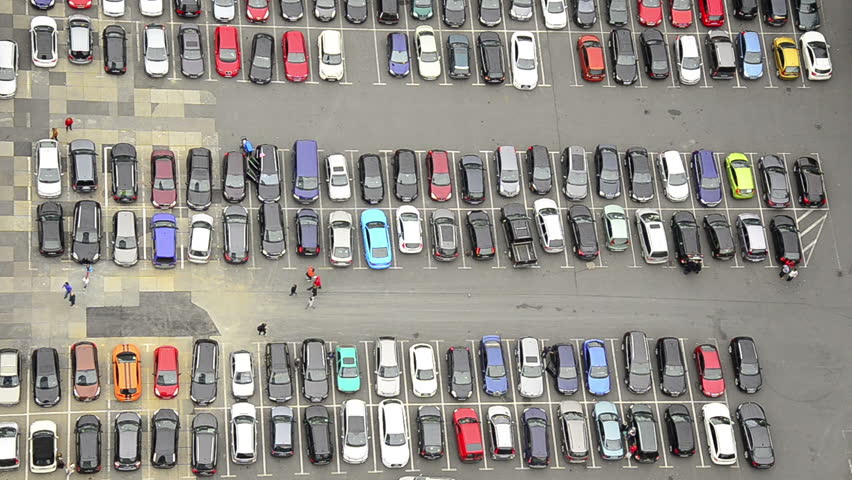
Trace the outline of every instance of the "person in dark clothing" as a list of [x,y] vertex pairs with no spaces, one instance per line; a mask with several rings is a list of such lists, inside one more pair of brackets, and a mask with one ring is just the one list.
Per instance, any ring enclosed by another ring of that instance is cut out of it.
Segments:
[[76,302],[76,294],[73,292],[71,292],[69,296],[69,300],[70,304],[71,307],[75,306]]
[[267,325],[265,322],[260,324],[257,327],[257,331],[260,336],[266,336],[267,334]]
[[293,284],[290,289],[290,293],[289,296],[292,296],[297,295],[297,285],[295,284]]
[[67,299],[72,292],[72,286],[67,282],[66,281],[63,285],[63,287],[65,291],[64,299]]

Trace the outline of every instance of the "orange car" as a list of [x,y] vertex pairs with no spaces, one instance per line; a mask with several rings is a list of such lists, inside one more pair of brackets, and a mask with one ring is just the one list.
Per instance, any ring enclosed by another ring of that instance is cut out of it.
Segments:
[[141,353],[137,346],[130,344],[120,344],[114,348],[112,358],[114,370],[113,378],[115,385],[115,396],[118,401],[124,402],[137,401],[141,396]]

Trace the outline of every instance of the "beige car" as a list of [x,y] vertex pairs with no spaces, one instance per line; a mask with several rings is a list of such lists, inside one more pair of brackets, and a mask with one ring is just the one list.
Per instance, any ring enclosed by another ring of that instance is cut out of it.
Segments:
[[21,395],[21,364],[19,350],[8,348],[0,349],[0,405],[9,406],[19,404]]

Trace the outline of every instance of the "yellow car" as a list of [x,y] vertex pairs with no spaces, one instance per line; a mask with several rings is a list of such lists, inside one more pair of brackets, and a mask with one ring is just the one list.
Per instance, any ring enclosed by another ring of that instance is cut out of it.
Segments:
[[790,80],[799,78],[801,69],[799,51],[795,41],[791,38],[787,37],[778,37],[773,40],[772,49],[774,54],[776,65],[776,74],[780,79]]

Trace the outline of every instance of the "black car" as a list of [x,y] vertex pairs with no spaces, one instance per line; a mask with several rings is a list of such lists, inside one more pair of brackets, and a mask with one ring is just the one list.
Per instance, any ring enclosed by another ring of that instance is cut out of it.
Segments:
[[191,465],[192,473],[199,476],[209,476],[215,474],[216,470],[218,454],[218,420],[213,414],[204,412],[198,414],[193,418],[192,425],[192,438]]
[[175,13],[182,17],[188,18],[192,18],[197,17],[201,14],[201,5],[200,0],[174,0],[175,9]]
[[330,463],[333,458],[334,448],[334,443],[331,424],[331,420],[327,407],[320,405],[312,405],[305,408],[304,417],[305,431],[307,439],[307,443],[308,457],[311,463],[318,465],[324,465]]
[[544,468],[549,464],[550,460],[549,454],[550,452],[549,443],[547,413],[543,410],[536,407],[532,407],[524,410],[522,416],[522,426],[524,442],[522,446],[523,451],[524,461],[529,468]]
[[91,474],[96,473],[102,469],[101,458],[101,423],[97,416],[87,414],[79,417],[76,422],[75,427],[76,461],[76,472],[86,474]]
[[349,22],[356,24],[360,24],[365,22],[367,18],[367,4],[366,0],[343,0],[344,4],[344,15]]
[[743,336],[732,338],[728,350],[731,356],[735,374],[735,383],[739,389],[745,393],[752,394],[760,390],[762,383],[762,374],[756,347],[754,340],[751,337]]
[[270,431],[271,455],[275,457],[289,457],[295,454],[294,443],[296,436],[295,432],[297,420],[295,420],[292,408],[287,406],[277,406],[272,408],[270,420]]
[[636,394],[644,394],[651,390],[652,386],[651,361],[648,349],[647,338],[644,332],[640,331],[629,331],[624,334],[622,345],[622,349],[625,359],[625,383],[629,391]]
[[713,257],[720,260],[727,260],[732,258],[735,254],[735,246],[730,224],[725,216],[720,214],[713,213],[705,216],[703,222],[705,231],[708,237]]
[[627,0],[607,0],[607,5],[606,3],[608,21],[609,25],[616,26],[625,26],[629,21],[628,3]]
[[644,69],[648,77],[652,79],[664,79],[668,78],[670,73],[668,51],[663,34],[658,29],[652,28],[644,31],[640,36],[640,44],[642,51],[644,63]]
[[241,152],[236,151],[226,152],[223,158],[223,167],[222,178],[223,182],[222,191],[223,197],[226,201],[234,203],[242,201],[245,197],[247,191],[245,169],[245,160]]
[[91,140],[85,139],[76,139],[71,142],[69,146],[69,152],[71,180],[72,189],[76,192],[83,193],[91,193],[96,191],[98,186],[98,171],[96,145]]
[[397,199],[403,202],[413,202],[418,196],[418,177],[417,158],[414,150],[404,149],[399,149],[394,154],[392,161],[394,176],[394,193]]
[[703,254],[701,249],[699,231],[694,215],[688,211],[678,211],[673,214],[671,220],[671,227],[676,255],[678,262],[682,265],[686,265],[690,263],[702,265],[703,259]]
[[772,208],[785,208],[791,206],[791,195],[788,186],[787,171],[784,160],[776,155],[767,155],[760,158],[758,162],[758,167],[763,185],[763,189],[762,196],[767,205]]
[[151,444],[152,466],[156,468],[173,468],[177,462],[180,422],[178,414],[172,409],[161,409],[156,411],[151,420],[152,426],[152,437]]
[[448,75],[454,79],[464,79],[469,78],[471,74],[470,43],[467,36],[463,34],[450,34],[447,38],[447,47]]
[[314,15],[319,21],[326,22],[333,20],[336,16],[337,11],[336,8],[336,0],[314,0]]
[[265,364],[267,383],[267,395],[270,400],[277,403],[282,403],[288,401],[293,395],[293,389],[292,370],[290,358],[289,348],[286,343],[267,343],[265,349]]
[[553,175],[548,151],[545,146],[537,145],[533,145],[528,148],[526,154],[526,159],[529,187],[532,192],[541,195],[546,195],[552,189],[553,179]]
[[597,8],[594,0],[572,0],[573,8],[573,19],[576,24],[577,25],[582,28],[591,28],[596,23],[597,17]]
[[502,21],[502,7],[501,0],[479,0],[479,21],[483,26],[492,27],[499,25]]
[[802,261],[803,257],[798,228],[794,219],[787,215],[777,215],[770,221],[770,230],[773,240],[776,260],[781,263],[788,261],[798,264]]
[[312,209],[303,208],[298,211],[295,217],[297,253],[303,256],[317,256],[320,252],[320,236],[319,215]]
[[664,337],[657,340],[655,350],[657,361],[660,391],[664,394],[674,397],[682,396],[687,391],[686,370],[681,344],[677,338],[671,337]]
[[430,224],[432,229],[433,249],[432,253],[436,260],[443,261],[453,261],[459,254],[459,250],[457,238],[458,226],[453,212],[447,209],[436,209],[432,214],[430,218]]
[[794,171],[799,194],[798,198],[799,204],[803,207],[823,207],[827,202],[822,169],[818,160],[812,157],[802,157],[796,160]]
[[641,147],[632,147],[627,150],[625,158],[625,166],[628,176],[628,188],[630,196],[634,201],[642,203],[650,201],[654,198],[654,190],[651,161],[646,149]]
[[362,199],[370,205],[374,205],[383,201],[384,195],[384,182],[380,157],[374,154],[365,154],[360,156],[358,163],[359,177],[359,181],[361,188]]
[[278,154],[278,149],[275,145],[267,144],[262,144],[257,146],[253,154],[249,159],[249,165],[248,174],[250,178],[256,182],[258,200],[263,203],[276,202],[280,199],[282,185],[281,166]]
[[109,25],[103,31],[102,38],[104,65],[105,72],[109,74],[121,75],[127,72],[127,37],[126,32],[121,26],[115,25]]
[[113,146],[109,152],[109,162],[111,167],[112,183],[111,191],[114,200],[121,203],[131,203],[136,201],[138,197],[137,172],[137,152],[134,146],[127,143],[120,143]]
[[494,84],[503,83],[505,79],[504,54],[504,50],[500,36],[496,33],[486,31],[479,34],[477,38],[477,44],[480,57],[481,75],[484,82]]
[[272,79],[273,73],[275,69],[275,40],[273,36],[265,33],[258,33],[254,35],[252,42],[248,76],[250,81],[256,84],[269,84]]
[[762,0],[762,4],[763,16],[766,23],[771,26],[782,26],[788,22],[788,7],[787,0]]
[[286,242],[283,211],[278,203],[264,203],[258,210],[259,223],[261,240],[261,253],[266,257],[270,259],[277,259],[284,255],[286,251]]
[[193,349],[192,377],[190,387],[190,397],[193,402],[198,405],[207,405],[211,403],[216,399],[217,393],[217,382],[219,371],[219,345],[215,340],[207,339],[200,339],[195,341]]
[[464,25],[466,18],[466,9],[465,0],[442,0],[443,21],[448,27],[458,28]]
[[618,198],[621,194],[621,174],[620,176],[618,153],[616,147],[609,145],[597,145],[594,157],[596,168],[596,175],[598,186],[598,193],[602,198],[609,199]]
[[43,407],[51,407],[57,405],[61,399],[60,370],[58,353],[56,349],[48,347],[42,347],[34,350],[32,354],[31,363],[33,398],[36,405]]
[[327,357],[325,342],[321,339],[311,338],[303,341],[301,349],[301,357],[299,360],[299,365],[302,377],[302,394],[309,402],[321,402],[328,396],[329,390],[329,385]]
[[696,449],[694,423],[687,407],[681,404],[673,404],[668,407],[665,412],[664,417],[669,444],[669,451],[674,455],[681,457],[689,457],[693,455]]
[[444,446],[443,419],[441,414],[441,410],[437,407],[429,405],[419,407],[416,420],[418,439],[418,449],[420,456],[426,459],[437,459],[443,456],[444,452]]
[[[302,0],[279,0],[279,6],[281,11],[281,15],[283,19],[294,22],[300,20],[304,15],[304,6]],[[366,18],[366,7],[363,13]]]
[[634,83],[638,80],[638,73],[637,60],[632,38],[632,33],[627,28],[616,28],[611,31],[608,41],[608,45],[610,50],[610,58],[612,63],[611,70],[614,82],[623,85],[630,85]]
[[736,411],[737,422],[740,426],[744,447],[745,458],[749,460],[750,465],[755,468],[762,469],[770,468],[775,464],[774,449],[764,409],[758,403],[748,402],[739,405]]
[[653,463],[659,459],[659,452],[656,421],[654,417],[652,409],[648,405],[642,404],[634,404],[629,407],[627,417],[627,421],[629,428],[635,429],[636,435],[628,437],[628,444],[635,447],[632,454],[633,459],[640,463]]
[[589,208],[581,204],[575,204],[570,207],[568,214],[568,220],[573,242],[573,249],[576,256],[580,259],[588,262],[596,259],[599,254],[599,249],[594,218]]
[[821,20],[819,12],[820,8],[818,0],[793,0],[793,9],[795,13],[796,27],[802,31],[806,31],[817,30],[821,25]]
[[178,33],[178,46],[179,52],[181,73],[188,78],[199,78],[203,76],[205,72],[205,63],[203,54],[202,35],[198,26],[191,24],[184,24],[180,26]]
[[479,260],[484,260],[493,258],[496,252],[493,230],[493,225],[490,216],[486,211],[480,210],[467,211],[466,217],[468,222],[466,222],[471,246],[471,253],[473,258]]
[[38,227],[38,247],[41,255],[50,257],[62,255],[65,250],[65,241],[63,215],[63,210],[61,205],[56,202],[46,202],[39,205],[37,209]]
[[447,374],[448,389],[451,396],[457,400],[466,400],[470,398],[473,392],[474,387],[473,370],[470,349],[464,346],[456,346],[448,348],[446,356],[448,369]]
[[187,192],[186,196],[187,204],[192,210],[206,210],[212,203],[212,156],[210,150],[206,148],[193,148],[189,150],[187,158]]
[[103,230],[102,223],[101,207],[99,203],[89,200],[83,200],[75,203],[71,251],[73,260],[81,264],[94,264],[101,258],[101,239]]
[[755,18],[758,12],[758,0],[733,0],[734,16],[739,19],[748,20]]
[[564,395],[571,395],[575,393],[579,390],[579,376],[577,359],[573,344],[555,344],[547,348],[545,353],[546,369],[553,379],[558,392]]
[[484,163],[480,157],[476,155],[464,155],[459,161],[459,167],[461,183],[462,199],[467,203],[475,205],[482,203],[485,199],[485,179],[486,175]]
[[232,264],[241,264],[247,262],[249,258],[249,240],[248,236],[249,228],[249,219],[247,210],[243,207],[238,205],[232,205],[225,209],[223,215],[223,236],[224,240],[223,253],[225,261]]
[[116,417],[114,423],[113,462],[114,468],[119,471],[134,471],[139,469],[141,465],[142,435],[142,420],[139,414],[129,411],[119,413]]

